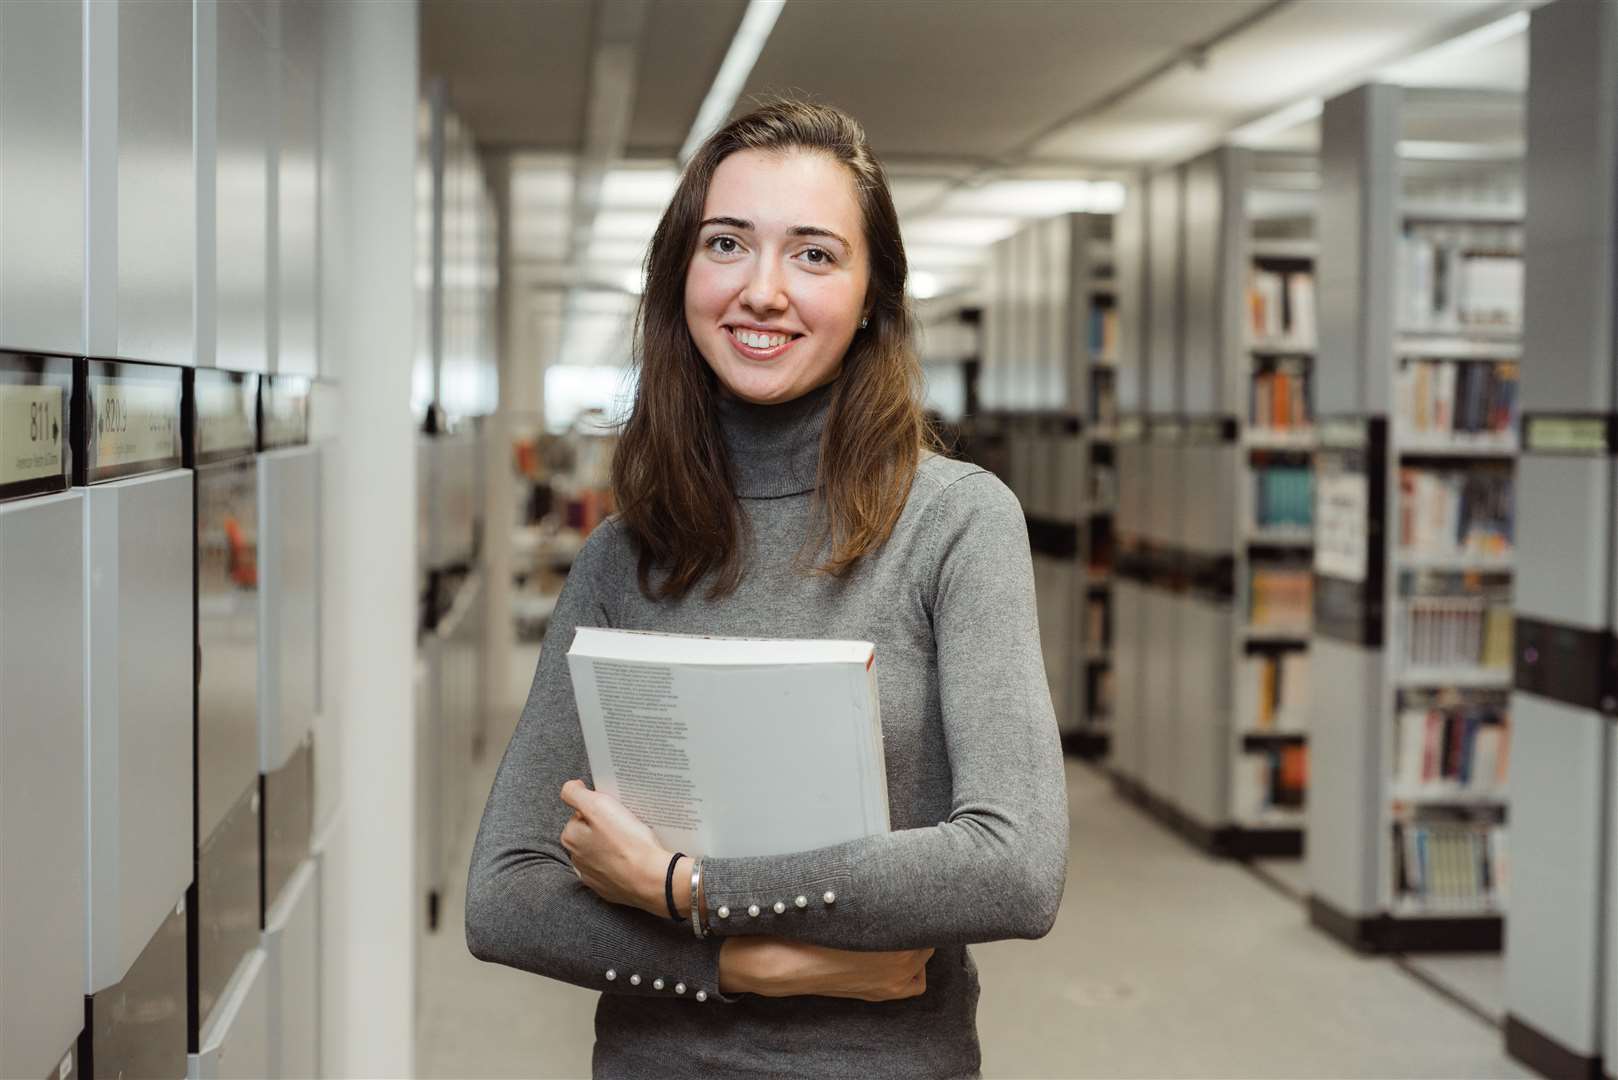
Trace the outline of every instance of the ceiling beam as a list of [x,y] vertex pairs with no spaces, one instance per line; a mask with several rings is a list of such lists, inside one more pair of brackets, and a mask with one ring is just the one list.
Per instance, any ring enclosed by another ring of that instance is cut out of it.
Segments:
[[595,7],[590,82],[585,109],[584,141],[575,167],[575,181],[571,200],[569,258],[574,264],[582,261],[588,247],[607,171],[622,156],[633,109],[640,42],[649,7],[647,0],[601,0]]

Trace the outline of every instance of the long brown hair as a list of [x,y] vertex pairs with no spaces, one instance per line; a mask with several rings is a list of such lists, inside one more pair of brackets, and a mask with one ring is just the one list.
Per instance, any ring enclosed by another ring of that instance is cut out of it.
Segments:
[[[646,286],[635,324],[634,360],[639,376],[634,404],[613,459],[612,483],[620,520],[639,547],[639,587],[648,597],[681,598],[706,574],[716,573],[708,594],[713,599],[732,592],[741,579],[744,522],[735,493],[732,470],[718,421],[716,379],[689,333],[684,310],[685,280],[697,243],[709,185],[720,162],[739,150],[820,152],[845,165],[854,183],[869,251],[868,327],[855,335],[834,385],[821,443],[815,499],[817,524],[803,552],[826,552],[815,570],[840,576],[887,540],[902,513],[928,433],[921,402],[921,372],[913,345],[913,322],[906,298],[907,262],[887,178],[857,121],[834,107],[777,99],[732,122],[711,136],[689,161],[651,242],[646,261]],[[650,584],[653,567],[667,571],[655,588]]]

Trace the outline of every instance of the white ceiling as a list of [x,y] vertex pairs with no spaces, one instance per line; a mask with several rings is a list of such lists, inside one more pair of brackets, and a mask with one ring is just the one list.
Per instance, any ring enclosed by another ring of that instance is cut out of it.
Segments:
[[[1409,141],[1493,145],[1500,154],[1520,150],[1520,92],[1526,81],[1526,40],[1521,31],[1445,53],[1440,45],[1535,4],[1530,0],[788,0],[732,114],[758,95],[787,91],[838,104],[860,119],[888,168],[914,268],[937,289],[973,282],[988,245],[1026,220],[1113,196],[1107,185],[1088,191],[1074,181],[1105,181],[1144,165],[1183,160],[1279,110],[1377,78],[1413,87],[1477,90],[1466,109],[1449,101],[1410,110]],[[567,303],[568,342],[552,334],[563,360],[618,360],[635,297],[626,291],[674,182],[674,159],[745,8],[745,0],[422,0],[423,75],[445,77],[451,99],[487,148],[511,150],[514,251],[534,288],[589,287]],[[588,243],[575,263],[568,260],[575,173],[589,137],[592,51],[606,5],[645,4],[633,95],[617,165],[606,174]],[[1243,144],[1312,151],[1319,125],[1305,114]]]

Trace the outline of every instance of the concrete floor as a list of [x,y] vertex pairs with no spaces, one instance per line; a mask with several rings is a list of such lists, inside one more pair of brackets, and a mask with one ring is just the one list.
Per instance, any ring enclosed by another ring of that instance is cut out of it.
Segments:
[[[1368,1077],[1516,1078],[1532,1076],[1504,1056],[1499,1030],[1414,978],[1392,960],[1360,958],[1309,927],[1299,905],[1239,865],[1206,858],[1114,796],[1103,775],[1077,763],[1068,764],[1072,845],[1064,905],[1052,934],[1042,940],[973,946],[983,983],[979,1023],[987,1077]],[[588,1077],[595,993],[481,963],[467,955],[460,931],[464,882],[456,880],[445,902],[443,930],[428,940],[421,956],[422,1010],[417,1072],[424,1077]],[[463,866],[494,766],[491,759],[473,785],[477,806],[458,858]],[[1461,961],[1466,973],[1490,992],[1489,960]],[[524,695],[535,657],[529,650],[518,664]]]

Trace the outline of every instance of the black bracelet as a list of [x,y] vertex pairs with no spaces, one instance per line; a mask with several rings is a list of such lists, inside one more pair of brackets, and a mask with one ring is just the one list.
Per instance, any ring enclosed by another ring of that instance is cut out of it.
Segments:
[[684,918],[678,914],[673,897],[672,883],[675,867],[679,859],[685,856],[683,852],[677,852],[670,861],[667,869],[665,881],[665,895],[667,906],[671,920],[678,925],[685,922]]

